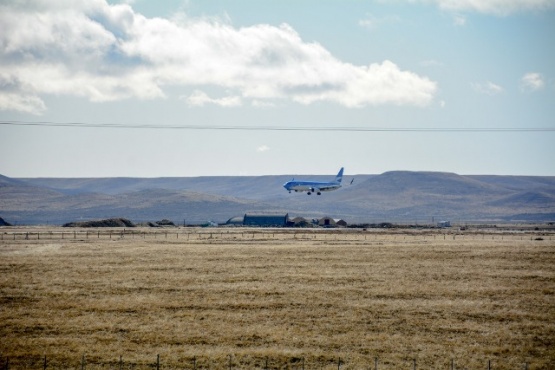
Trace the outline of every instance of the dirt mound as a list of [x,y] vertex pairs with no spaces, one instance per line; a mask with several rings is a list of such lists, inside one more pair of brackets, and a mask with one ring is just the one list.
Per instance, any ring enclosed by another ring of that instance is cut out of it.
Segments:
[[156,224],[160,226],[175,226],[175,224],[171,221],[167,219],[164,219],[160,221],[156,221]]
[[0,216],[0,226],[13,226],[7,222],[2,218]]
[[133,223],[127,219],[123,218],[112,218],[110,219],[92,221],[72,222],[64,224],[63,227],[136,227]]
[[176,226],[175,223],[169,220],[165,219],[162,220],[154,222],[147,222],[138,224],[137,226],[156,227],[174,227]]

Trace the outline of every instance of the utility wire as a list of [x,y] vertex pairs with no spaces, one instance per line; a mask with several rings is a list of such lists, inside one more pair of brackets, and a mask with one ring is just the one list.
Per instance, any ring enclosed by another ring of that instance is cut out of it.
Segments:
[[21,126],[58,127],[85,128],[105,128],[128,129],[155,129],[178,130],[210,130],[223,131],[227,130],[244,131],[324,131],[347,132],[551,132],[555,131],[555,127],[487,127],[483,128],[477,127],[457,127],[453,128],[437,127],[374,127],[352,126],[258,126],[218,125],[184,125],[162,124],[158,125],[150,124],[97,123],[77,122],[28,121],[12,121],[7,120],[0,121],[0,125]]

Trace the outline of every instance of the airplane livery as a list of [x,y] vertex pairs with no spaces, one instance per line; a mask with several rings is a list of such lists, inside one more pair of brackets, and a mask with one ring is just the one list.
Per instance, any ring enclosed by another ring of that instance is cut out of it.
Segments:
[[320,196],[322,191],[331,191],[336,190],[340,188],[343,175],[344,168],[342,167],[339,171],[334,181],[326,182],[304,180],[306,181],[297,181],[293,179],[282,186],[291,193],[291,191],[300,192],[306,191],[309,196],[313,192]]

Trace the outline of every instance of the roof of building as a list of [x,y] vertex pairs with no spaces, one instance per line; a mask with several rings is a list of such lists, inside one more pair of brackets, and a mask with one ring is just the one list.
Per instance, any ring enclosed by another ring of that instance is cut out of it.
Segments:
[[225,223],[228,224],[242,225],[244,221],[244,216],[236,216],[231,218]]

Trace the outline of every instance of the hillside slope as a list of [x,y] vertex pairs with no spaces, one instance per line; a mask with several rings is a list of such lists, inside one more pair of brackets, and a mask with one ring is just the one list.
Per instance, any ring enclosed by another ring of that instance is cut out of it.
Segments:
[[378,175],[365,175],[345,176],[343,189],[318,196],[304,193],[289,193],[281,186],[292,178],[314,178],[318,180],[330,180],[329,176],[290,175],[247,177],[138,178],[62,179],[58,178],[12,179],[0,175],[0,217],[11,223],[27,224],[44,223],[59,224],[72,221],[119,217],[128,218],[134,222],[153,221],[165,218],[172,220],[177,224],[199,222],[210,220],[223,222],[232,217],[249,212],[288,213],[292,216],[317,217],[325,215],[345,219],[349,222],[380,222],[384,221],[428,223],[442,219],[461,221],[497,220],[502,221],[543,221],[555,219],[555,177],[505,176],[464,176],[451,173],[393,171]]

